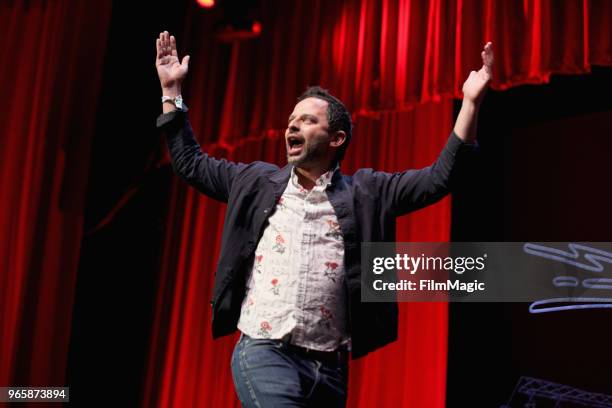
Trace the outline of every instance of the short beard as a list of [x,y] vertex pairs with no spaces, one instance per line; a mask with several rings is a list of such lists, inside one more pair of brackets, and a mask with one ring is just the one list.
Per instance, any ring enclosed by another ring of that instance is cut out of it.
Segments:
[[304,148],[302,152],[299,156],[291,156],[287,153],[287,159],[288,163],[296,167],[304,167],[304,165],[315,163],[319,157],[323,156],[318,148],[321,143],[312,143],[314,144],[304,145]]
[[300,167],[306,163],[311,159],[308,154],[305,152],[297,156],[291,156],[287,155],[287,162],[292,165],[296,167]]

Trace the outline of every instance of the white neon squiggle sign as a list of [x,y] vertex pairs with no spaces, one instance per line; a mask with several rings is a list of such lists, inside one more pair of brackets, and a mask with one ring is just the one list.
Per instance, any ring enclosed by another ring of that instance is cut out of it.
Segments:
[[[570,243],[567,245],[571,252],[568,252],[554,248],[547,247],[539,244],[525,243],[524,248],[525,252],[534,255],[572,265],[582,269],[594,272],[603,272],[604,266],[597,261],[601,261],[612,264],[612,253],[580,244]],[[589,264],[576,261],[580,256],[580,251],[586,252],[584,258],[590,262]]]
[[[605,268],[599,261],[612,264],[612,253],[585,245],[573,243],[568,244],[569,252],[533,243],[526,243],[523,247],[524,251],[529,254],[574,266],[578,268],[592,272],[601,273]],[[612,308],[612,297],[565,297],[561,298],[544,299],[534,302],[529,306],[529,313],[542,313],[559,311],[604,308]],[[554,287],[577,287],[581,286],[588,289],[595,289],[612,290],[612,278],[587,278],[581,281],[577,278],[572,276],[558,276],[553,278],[552,283]],[[588,262],[580,262],[581,255]],[[571,303],[566,305],[558,305],[561,303]],[[555,304],[559,306],[547,306],[547,305]]]

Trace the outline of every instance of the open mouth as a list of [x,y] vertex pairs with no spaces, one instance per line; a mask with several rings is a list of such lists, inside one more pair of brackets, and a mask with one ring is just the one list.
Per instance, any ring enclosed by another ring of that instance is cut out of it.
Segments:
[[294,155],[299,154],[302,150],[304,143],[304,139],[297,136],[289,136],[287,139],[287,151],[289,155]]

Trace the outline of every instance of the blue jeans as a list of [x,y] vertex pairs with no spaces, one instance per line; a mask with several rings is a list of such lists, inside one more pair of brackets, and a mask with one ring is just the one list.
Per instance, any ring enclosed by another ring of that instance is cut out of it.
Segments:
[[236,390],[243,407],[255,407],[259,408],[276,407],[345,407],[347,395],[348,373],[348,359],[337,361],[324,361],[311,358],[290,345],[280,340],[254,339],[242,334],[233,351],[231,365],[233,378]]

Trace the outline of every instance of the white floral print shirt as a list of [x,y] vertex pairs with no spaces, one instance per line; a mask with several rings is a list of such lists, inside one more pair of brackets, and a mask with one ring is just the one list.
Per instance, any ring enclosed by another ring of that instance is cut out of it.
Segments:
[[242,305],[238,328],[250,337],[258,338],[285,339],[295,345],[323,351],[336,350],[340,344],[348,342],[346,310],[346,298],[343,285],[343,274],[344,244],[337,218],[325,190],[337,168],[318,177],[313,189],[309,191],[300,186],[294,167],[289,182],[273,213],[257,247],[251,273],[247,280],[245,297]]

